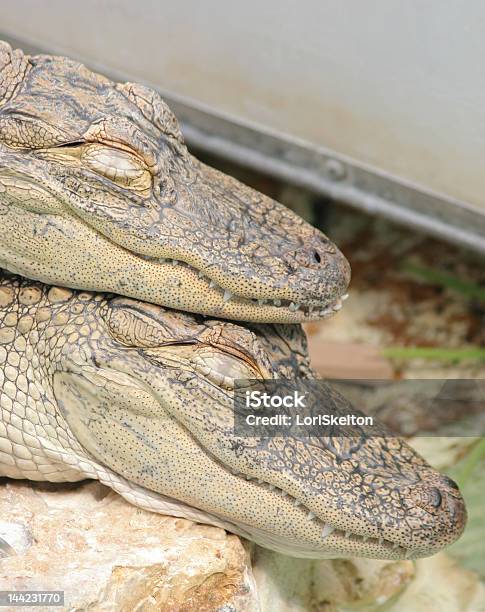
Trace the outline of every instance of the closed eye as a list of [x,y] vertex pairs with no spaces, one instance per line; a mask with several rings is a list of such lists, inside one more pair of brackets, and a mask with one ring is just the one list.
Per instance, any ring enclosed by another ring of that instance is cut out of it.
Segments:
[[226,389],[234,389],[234,381],[240,379],[249,379],[262,378],[262,374],[256,364],[253,365],[235,356],[215,350],[212,348],[204,348],[198,350],[191,359],[194,369],[211,382]]
[[84,148],[81,155],[81,161],[90,169],[97,173],[122,186],[137,190],[144,190],[150,187],[151,183],[151,174],[138,157],[125,151],[99,144],[91,144]]
[[85,143],[83,142],[85,141],[72,141],[70,142],[64,143],[58,146],[57,148],[69,149],[70,148],[78,148]]

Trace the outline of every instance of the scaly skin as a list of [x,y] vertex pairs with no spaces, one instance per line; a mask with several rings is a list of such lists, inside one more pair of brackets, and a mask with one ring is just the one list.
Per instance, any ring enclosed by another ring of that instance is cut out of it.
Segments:
[[69,59],[46,56],[29,57],[0,41],[0,266],[29,278],[73,288],[112,292],[181,310],[246,321],[295,323],[325,317],[339,309],[350,278],[349,264],[328,238],[282,205],[214,169],[205,166],[187,152],[175,117],[156,92],[135,83],[116,84]]
[[[220,526],[277,551],[296,556],[319,558],[358,556],[392,559],[426,557],[454,541],[462,532],[466,519],[465,505],[455,484],[432,468],[404,442],[396,437],[348,438],[237,438],[234,433],[232,388],[235,378],[310,378],[305,338],[299,326],[254,325],[250,328],[164,309],[125,298],[73,292],[6,275],[0,279],[0,475],[58,482],[96,478],[112,487],[133,503],[146,508]],[[349,406],[330,387],[321,384],[318,401]]]

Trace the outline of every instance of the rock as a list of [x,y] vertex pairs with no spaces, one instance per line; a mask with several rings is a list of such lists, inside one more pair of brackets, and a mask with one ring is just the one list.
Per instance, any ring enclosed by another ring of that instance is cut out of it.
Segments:
[[[406,610],[429,612],[445,610],[452,612],[485,610],[485,590],[476,573],[465,570],[444,553],[417,561],[381,561],[365,559],[342,559],[319,561],[291,558],[248,544],[218,528],[196,524],[186,520],[151,513],[137,508],[96,481],[62,485],[0,479],[0,590],[65,590],[65,611],[165,612],[339,612],[355,610],[400,612]],[[37,607],[38,612],[62,609]]]
[[254,576],[257,584],[260,604],[262,612],[304,612],[312,610],[313,584],[313,576],[314,566],[317,562],[305,559],[297,559],[275,553],[256,546],[252,558]]
[[303,559],[295,559],[257,548],[253,557],[253,570],[258,589],[260,603],[262,612],[334,612],[354,609],[377,610],[383,605],[399,597],[412,582],[414,575],[414,564],[410,561],[381,561],[366,559],[342,559],[319,561]]
[[415,577],[397,600],[388,608],[389,612],[400,612],[404,610],[411,610],[415,612],[440,612],[444,611],[457,612],[485,612],[485,588],[477,574],[462,568],[452,559],[443,552],[428,558],[416,561]]
[[8,544],[0,549],[0,590],[65,590],[65,610],[96,610],[124,612],[179,611],[257,612],[259,608],[248,552],[239,538],[217,528],[195,524],[186,520],[154,514],[134,507],[109,489],[96,482],[77,483],[73,485],[50,485],[0,479],[0,537]]
[[360,608],[372,610],[377,609],[394,600],[412,583],[415,575],[414,563],[410,561],[384,561],[365,559],[337,559],[316,563],[313,576],[315,586],[314,591],[314,601],[322,612],[353,608]]

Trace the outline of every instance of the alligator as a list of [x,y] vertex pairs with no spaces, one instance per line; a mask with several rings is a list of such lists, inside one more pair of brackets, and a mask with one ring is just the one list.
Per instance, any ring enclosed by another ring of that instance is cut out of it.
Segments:
[[116,83],[67,58],[43,55],[29,56],[0,41],[0,267],[35,280],[76,289],[109,292],[176,309],[228,319],[257,322],[296,323],[327,317],[340,309],[350,278],[349,264],[335,245],[324,235],[286,207],[197,160],[187,150],[176,119],[158,93],[143,85],[131,83]]
[[[235,380],[270,379],[311,380],[314,375],[309,365],[304,334],[300,325],[262,324],[239,324],[176,311],[111,294],[100,294],[53,287],[5,273],[0,276],[0,476],[57,482],[98,479],[132,503],[146,509],[219,526],[273,550],[297,557],[330,558],[357,556],[384,559],[411,559],[431,555],[456,540],[464,529],[467,514],[457,484],[428,465],[407,443],[394,435],[367,437],[237,437],[234,428],[233,400]],[[346,407],[346,401],[322,381],[317,401],[326,406],[337,398]]]

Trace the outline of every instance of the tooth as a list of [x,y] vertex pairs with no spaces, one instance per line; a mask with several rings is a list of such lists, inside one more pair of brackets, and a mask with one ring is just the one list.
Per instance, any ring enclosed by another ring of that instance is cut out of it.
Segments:
[[282,490],[281,493],[281,497],[283,498],[287,496],[287,492]]
[[311,520],[315,517],[315,514],[314,513],[310,511],[309,513],[308,511],[308,519]]
[[368,540],[369,536],[362,536],[362,541],[365,542]]
[[158,259],[158,262],[164,264],[162,263],[166,263],[166,258],[162,257]]
[[300,505],[300,501],[296,499],[294,501],[294,506],[297,507]]
[[212,288],[217,287],[217,284],[212,280],[210,280],[209,284],[209,288]]
[[275,306],[281,306],[281,301],[280,299],[277,299],[273,300],[274,307]]
[[175,259],[172,259],[172,265],[178,265],[179,263],[179,261]]
[[331,534],[335,529],[335,528],[328,524],[326,524],[322,530],[321,536],[323,537],[321,538],[325,538]]
[[266,302],[266,300],[264,299],[258,299],[258,304],[261,306],[265,304]]
[[413,552],[411,549],[408,549],[405,554],[405,559],[408,559],[412,556]]
[[292,311],[293,311],[297,310],[297,306],[294,304],[296,303],[290,302],[289,306],[289,310]]
[[274,490],[275,488],[276,487],[272,484],[270,484],[268,485],[269,489],[270,490]]
[[204,276],[204,273],[201,271],[198,272],[198,277],[200,278],[204,278],[205,274]]
[[377,539],[379,540],[378,541],[379,545],[382,545],[383,543],[383,538],[381,537]]
[[394,549],[398,548],[399,546],[399,544],[398,543],[394,543],[392,547]]
[[224,289],[223,301],[226,302],[230,300],[233,294],[229,291],[226,289],[225,291]]
[[346,294],[344,294],[341,298],[342,301],[344,301],[348,299],[349,295],[348,293]]
[[333,311],[337,312],[338,311],[342,308],[342,304],[339,302],[333,306]]
[[346,531],[345,533],[345,537],[348,538],[350,537],[351,533],[350,531]]

